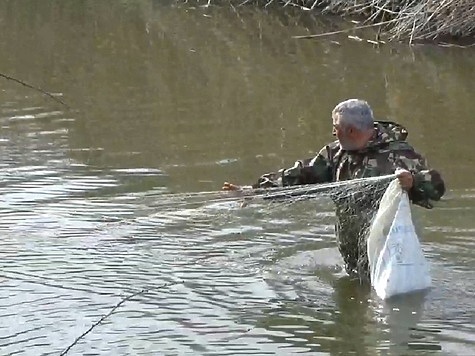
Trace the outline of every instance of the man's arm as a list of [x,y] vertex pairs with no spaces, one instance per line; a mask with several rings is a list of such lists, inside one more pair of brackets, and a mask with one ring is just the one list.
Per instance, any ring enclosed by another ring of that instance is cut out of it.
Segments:
[[251,186],[241,186],[226,182],[224,184],[222,190],[233,190],[267,188],[297,185],[320,183],[330,182],[332,179],[332,167],[331,162],[328,158],[327,147],[325,147],[313,158],[305,159],[296,161],[292,167],[286,169],[282,169],[276,172],[267,173],[263,175]]
[[332,181],[332,176],[331,163],[327,155],[327,149],[325,146],[314,158],[305,159],[296,161],[292,167],[286,169],[282,169],[277,172],[269,173],[262,175],[255,184],[252,185],[253,188],[266,188],[297,185],[323,183]]
[[395,152],[394,157],[394,164],[396,169],[403,169],[412,173],[412,186],[408,190],[410,200],[414,203],[430,209],[433,207],[431,201],[438,201],[445,194],[445,184],[439,172],[428,167],[426,159],[424,157],[413,150],[409,149],[406,149]]

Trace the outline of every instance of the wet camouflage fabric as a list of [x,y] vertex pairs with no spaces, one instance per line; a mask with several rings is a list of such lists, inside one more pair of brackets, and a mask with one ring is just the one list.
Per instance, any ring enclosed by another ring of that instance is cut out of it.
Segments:
[[[293,167],[273,173],[263,174],[253,188],[264,188],[306,184],[325,183],[360,178],[380,176],[394,173],[397,168],[403,168],[413,173],[414,179],[414,186],[409,192],[409,197],[412,202],[427,208],[432,208],[432,201],[440,200],[445,191],[445,186],[440,174],[436,171],[428,168],[426,160],[419,154],[406,141],[408,133],[406,129],[400,125],[393,122],[375,121],[375,136],[362,151],[346,151],[341,149],[338,140],[323,147],[315,157],[297,161]],[[333,199],[336,206],[336,231],[339,250],[344,260],[347,272],[351,275],[356,275],[361,279],[369,279],[369,274],[366,247],[366,238],[371,219],[376,212],[374,208],[379,203],[388,183],[381,186],[375,186],[370,193],[361,193],[355,192],[351,197],[334,195]]]

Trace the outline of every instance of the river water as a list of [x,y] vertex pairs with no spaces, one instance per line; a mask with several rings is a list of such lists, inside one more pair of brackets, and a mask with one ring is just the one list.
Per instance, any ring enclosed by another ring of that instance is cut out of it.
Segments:
[[[475,192],[474,175],[475,49],[397,44],[378,47],[341,36],[299,41],[291,36],[334,30],[331,20],[293,9],[242,7],[181,5],[171,1],[12,1],[0,1],[0,72],[47,90],[68,105],[69,109],[36,91],[0,77],[0,195],[0,355],[189,355],[291,355],[300,353],[342,355],[475,355],[474,295],[475,291]],[[331,138],[330,112],[336,103],[351,96],[367,99],[378,118],[397,120],[408,128],[410,142],[443,174],[449,191],[433,211],[414,207],[413,212],[424,229],[420,239],[430,264],[434,287],[430,292],[382,302],[370,289],[346,277],[335,245],[332,204],[319,199],[271,206],[262,201],[245,207],[217,192],[224,180],[251,184],[261,173],[292,165],[295,159],[310,156]],[[123,299],[141,290],[78,341],[74,341]],[[372,40],[373,32],[358,35]]]

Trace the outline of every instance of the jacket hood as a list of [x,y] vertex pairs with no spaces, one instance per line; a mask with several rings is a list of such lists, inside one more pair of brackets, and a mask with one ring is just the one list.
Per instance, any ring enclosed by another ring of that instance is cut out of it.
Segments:
[[375,121],[375,137],[369,141],[367,147],[374,147],[379,146],[393,142],[398,141],[405,141],[408,135],[408,132],[405,127],[397,123],[389,121]]

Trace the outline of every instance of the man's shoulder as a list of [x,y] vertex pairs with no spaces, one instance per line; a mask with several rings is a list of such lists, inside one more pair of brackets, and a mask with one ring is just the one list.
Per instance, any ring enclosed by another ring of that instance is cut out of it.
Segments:
[[341,148],[340,144],[338,140],[329,143],[322,147],[318,154],[318,156],[322,156],[327,159],[330,159],[335,156],[335,155]]
[[324,149],[328,149],[334,151],[340,150],[341,147],[339,142],[338,139],[327,144],[322,148]]
[[399,157],[404,157],[408,159],[421,159],[422,155],[415,150],[413,146],[406,141],[392,141],[387,143],[376,148],[377,156],[393,155]]
[[397,140],[395,141],[393,141],[389,142],[388,147],[389,150],[394,151],[402,151],[406,150],[410,151],[414,151],[414,150],[413,146],[408,143],[407,141]]

